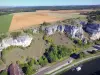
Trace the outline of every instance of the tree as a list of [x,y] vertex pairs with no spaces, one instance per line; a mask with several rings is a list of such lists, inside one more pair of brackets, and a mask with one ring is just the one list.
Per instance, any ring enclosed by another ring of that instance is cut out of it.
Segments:
[[44,23],[40,25],[45,26],[50,25],[50,23],[44,22],[42,22]]
[[48,62],[47,58],[44,56],[42,56],[42,57],[44,61],[44,65],[46,65]]
[[33,32],[32,29],[27,29],[23,31],[25,32],[23,33],[32,34],[33,36]]
[[51,37],[47,37],[45,34],[43,37],[43,41],[44,40],[48,43],[53,43],[53,39]]
[[35,61],[35,59],[31,58],[29,62],[28,61],[28,65],[33,66]]
[[24,66],[22,63],[21,67],[22,65],[22,69],[25,74],[26,75],[31,75],[35,73],[36,71],[33,67],[33,66],[32,62],[33,64],[32,60],[29,64],[29,62],[24,64]]
[[27,66],[26,69],[26,75],[31,75],[35,72],[33,72],[33,67],[31,66]]
[[21,36],[21,32],[14,32],[10,33],[13,38],[15,38],[19,36],[20,34]]
[[1,36],[0,34],[0,41],[3,41],[1,40],[7,37],[7,35],[6,34],[2,34]]
[[44,54],[44,55],[47,59],[49,63],[51,63],[57,61],[57,60],[70,55],[72,52],[73,51],[69,49],[62,45],[57,46],[53,44],[47,49],[46,50]]
[[40,59],[38,61],[41,66],[45,66],[48,62],[47,58],[44,56],[40,57]]
[[48,61],[51,63],[57,61],[58,58],[57,57],[54,53],[53,55],[53,52],[50,52],[48,56]]
[[85,57],[85,53],[83,52],[80,53],[80,58],[84,58]]

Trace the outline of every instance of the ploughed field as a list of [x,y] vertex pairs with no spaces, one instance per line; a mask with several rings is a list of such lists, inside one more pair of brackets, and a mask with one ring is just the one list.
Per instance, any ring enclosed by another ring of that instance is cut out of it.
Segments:
[[77,17],[83,18],[87,17],[84,15],[80,15],[81,12],[86,12],[91,11],[93,10],[60,10],[56,11],[44,10],[39,10],[35,12],[27,12],[15,13],[8,15],[0,16],[0,32],[4,32],[16,30],[25,28],[33,26],[36,26],[43,23],[44,22],[52,22],[59,21],[60,19],[60,21],[64,19],[75,18],[79,18]]

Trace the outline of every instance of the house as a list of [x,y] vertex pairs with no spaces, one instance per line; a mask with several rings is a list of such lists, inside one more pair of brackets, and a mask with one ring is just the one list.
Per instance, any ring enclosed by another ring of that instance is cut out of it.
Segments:
[[12,63],[8,68],[8,74],[11,75],[24,75],[23,71],[22,70],[19,66],[20,65]]

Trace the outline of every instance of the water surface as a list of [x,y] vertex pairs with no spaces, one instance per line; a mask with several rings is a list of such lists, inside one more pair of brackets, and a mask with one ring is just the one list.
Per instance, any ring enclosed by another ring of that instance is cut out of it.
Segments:
[[83,67],[82,65],[82,70],[78,72],[75,70],[74,71],[70,70],[61,74],[58,75],[100,75],[100,58],[93,60],[83,64],[82,63]]

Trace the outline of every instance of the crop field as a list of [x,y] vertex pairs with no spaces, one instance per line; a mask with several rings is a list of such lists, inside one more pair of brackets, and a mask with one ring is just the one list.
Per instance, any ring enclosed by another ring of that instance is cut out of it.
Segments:
[[[60,21],[64,19],[75,18],[82,17],[80,18],[84,18],[87,16],[83,15],[80,15],[80,12],[84,12],[82,11],[78,11],[72,10],[74,11],[70,10],[72,11],[68,10],[62,10],[64,11],[58,10],[60,11],[55,11],[43,10],[45,11],[41,10],[40,11],[32,12],[17,13],[15,13],[14,12],[13,17],[9,30],[10,31],[21,29],[33,26],[41,24],[44,22],[51,22]],[[84,10],[85,13],[86,12],[91,10]]]
[[61,20],[61,18],[57,18],[57,17],[51,15],[51,16],[45,13],[46,14],[42,13],[30,12],[26,13],[15,13],[12,20],[9,30],[10,31],[11,31],[23,28],[29,27],[33,25],[34,26],[35,25],[42,24],[44,22],[52,22],[56,21]]
[[80,15],[81,12],[89,12],[94,10],[90,10],[86,9],[88,10],[60,10],[56,11],[46,10],[38,10],[35,12],[27,12],[15,13],[8,15],[0,16],[0,32],[4,32],[16,30],[25,28],[33,26],[36,26],[43,23],[44,22],[49,22],[52,23],[50,22],[60,21],[64,19],[74,18],[78,18],[79,17],[84,19],[85,18],[87,17],[84,15]]
[[50,22],[60,21],[64,19],[74,18],[78,18],[79,17],[84,19],[86,16],[84,15],[80,15],[80,12],[84,12],[93,11],[91,10],[60,10],[56,11],[44,10],[39,10],[35,12],[27,12],[15,13],[8,15],[0,16],[0,32],[14,31],[15,30],[22,29],[33,26],[36,26],[43,23],[44,22],[49,22],[52,23]]
[[0,33],[4,32],[8,32],[12,19],[13,15],[9,14],[11,15],[6,15],[0,16]]

